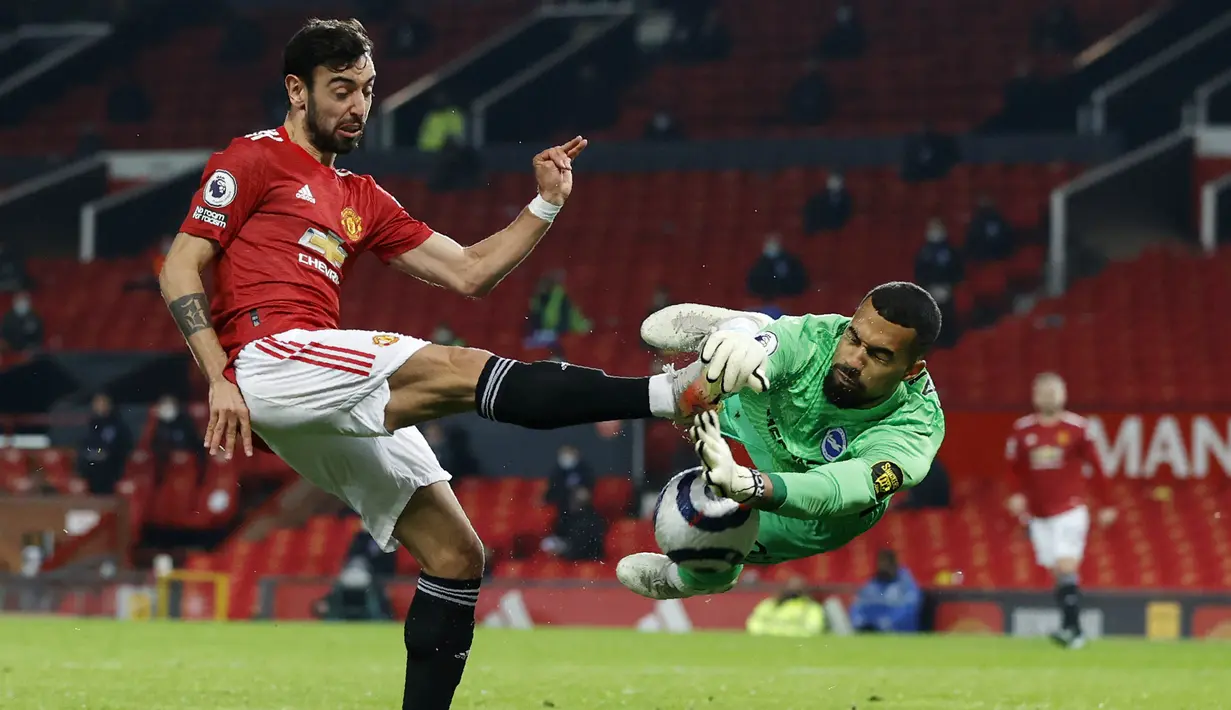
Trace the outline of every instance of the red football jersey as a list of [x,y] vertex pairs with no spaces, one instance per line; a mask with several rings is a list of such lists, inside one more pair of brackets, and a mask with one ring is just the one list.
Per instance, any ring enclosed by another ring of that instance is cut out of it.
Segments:
[[246,343],[291,329],[338,329],[341,283],[360,251],[371,251],[386,262],[426,241],[433,232],[427,225],[409,216],[399,203],[370,177],[323,165],[289,138],[284,127],[240,137],[211,157],[179,231],[216,241],[222,247],[214,265],[215,289],[211,305],[214,326],[231,363]]
[[1101,476],[1085,418],[1065,412],[1057,422],[1047,425],[1041,424],[1035,415],[1026,416],[1016,421],[1006,446],[1006,455],[1020,491],[1027,497],[1030,514],[1035,517],[1051,517],[1085,504],[1088,492],[1085,474],[1088,466],[1094,477]]

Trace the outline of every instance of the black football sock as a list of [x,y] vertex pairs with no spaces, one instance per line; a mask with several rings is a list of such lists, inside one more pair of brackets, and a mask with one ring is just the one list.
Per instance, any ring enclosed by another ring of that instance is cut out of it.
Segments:
[[475,624],[474,617],[481,579],[453,580],[422,574],[406,619],[404,633],[407,656],[403,710],[447,710],[462,676],[472,643]]
[[493,356],[486,364],[476,386],[476,408],[481,417],[533,429],[551,429],[581,424],[618,420],[650,418],[650,377],[613,377],[600,370],[562,363],[545,361],[529,363]]
[[1079,589],[1077,576],[1073,574],[1061,574],[1057,579],[1057,584],[1055,592],[1057,601],[1061,612],[1062,629],[1070,632],[1075,635],[1081,635],[1080,612],[1081,593]]

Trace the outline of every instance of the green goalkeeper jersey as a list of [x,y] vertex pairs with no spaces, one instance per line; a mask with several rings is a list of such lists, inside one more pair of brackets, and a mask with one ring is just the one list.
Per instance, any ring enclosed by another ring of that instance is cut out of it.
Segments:
[[763,329],[757,338],[768,351],[769,390],[761,394],[746,390],[725,400],[722,415],[723,433],[744,445],[758,470],[772,478],[775,498],[783,502],[773,513],[762,512],[758,542],[747,563],[770,564],[835,550],[872,527],[882,517],[895,491],[915,485],[925,477],[944,436],[944,417],[936,391],[927,370],[900,385],[889,399],[872,409],[842,409],[830,403],[821,390],[835,351],[851,317],[837,315],[781,317]]

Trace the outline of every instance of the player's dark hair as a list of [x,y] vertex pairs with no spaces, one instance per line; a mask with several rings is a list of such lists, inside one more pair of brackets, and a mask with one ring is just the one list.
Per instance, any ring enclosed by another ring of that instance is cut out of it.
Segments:
[[927,352],[935,342],[942,326],[942,318],[940,310],[934,299],[928,291],[913,283],[897,281],[883,284],[871,290],[863,300],[870,300],[877,313],[886,320],[902,327],[913,329],[915,334],[911,349],[912,358],[917,359]]
[[292,75],[299,77],[310,89],[314,70],[318,66],[323,66],[332,71],[338,72],[346,70],[372,51],[373,44],[362,24],[356,19],[341,20],[335,19],[326,20],[311,18],[291,39],[284,50],[283,67],[283,76]]

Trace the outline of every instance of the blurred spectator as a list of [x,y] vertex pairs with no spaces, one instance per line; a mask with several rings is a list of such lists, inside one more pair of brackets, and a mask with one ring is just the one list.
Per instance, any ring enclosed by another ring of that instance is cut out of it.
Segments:
[[395,573],[395,557],[393,553],[384,553],[366,531],[360,530],[355,535],[345,555],[341,571],[328,595],[314,603],[314,613],[322,619],[354,621],[387,620],[393,618],[392,606],[387,594],[386,583]]
[[591,132],[611,127],[617,121],[619,110],[616,91],[594,65],[586,64],[580,67],[575,78],[570,104],[573,113],[572,120],[573,127],[577,133]]
[[97,393],[92,400],[92,416],[88,426],[88,432],[80,444],[77,457],[78,474],[86,481],[89,492],[96,495],[110,495],[114,493],[116,484],[123,476],[126,461],[133,441],[130,431],[113,407],[111,398],[106,393]]
[[135,78],[135,66],[131,66],[128,71],[123,72],[120,79],[108,92],[106,113],[108,121],[115,124],[143,123],[151,119],[153,109],[148,94]]
[[177,398],[169,394],[159,398],[154,410],[156,421],[150,444],[157,474],[160,479],[173,451],[184,451],[199,456],[203,472],[207,453],[200,445],[202,434],[197,431],[195,422],[189,413],[183,410]]
[[909,570],[899,565],[896,555],[891,549],[878,552],[875,576],[859,592],[851,607],[850,616],[852,625],[857,631],[870,632],[910,633],[919,631],[922,602],[920,590]]
[[478,151],[463,142],[460,137],[451,136],[446,139],[444,146],[436,153],[429,179],[429,189],[436,192],[470,189],[478,187],[482,173],[482,165]]
[[965,245],[966,254],[970,259],[987,260],[995,260],[1007,258],[1013,251],[1013,237],[1009,226],[990,197],[986,195],[980,195],[967,230]]
[[1032,63],[1026,58],[1017,63],[1013,76],[1005,85],[1003,96],[1003,115],[1013,123],[1002,123],[1003,129],[1014,128],[1027,129],[1035,125],[1037,117],[1047,109],[1047,89],[1045,83],[1035,74]]
[[1069,5],[1061,0],[1053,0],[1047,9],[1035,19],[1032,30],[1032,46],[1035,51],[1055,52],[1067,54],[1079,52],[1082,47],[1081,32],[1075,16]]
[[445,91],[438,91],[433,94],[432,105],[421,121],[417,146],[420,151],[430,153],[440,152],[451,138],[460,143],[464,142],[466,133],[466,116],[462,107],[454,103],[451,97]]
[[845,186],[842,174],[835,171],[828,177],[826,188],[813,194],[804,206],[804,230],[806,234],[814,234],[818,232],[840,230],[849,220],[852,210],[851,197]]
[[264,51],[265,43],[264,33],[258,23],[248,18],[236,16],[231,18],[227,23],[224,29],[224,33],[218,48],[217,59],[224,64],[231,65],[243,64],[260,59]]
[[793,85],[787,97],[786,113],[789,121],[795,124],[809,126],[821,125],[828,120],[833,110],[831,90],[828,83],[822,74],[818,62],[809,61],[804,64],[804,73]]
[[924,123],[919,133],[906,137],[902,168],[902,178],[908,182],[919,182],[938,179],[945,176],[959,160],[959,153],[956,141],[953,137],[935,131],[929,124]]
[[394,58],[405,59],[411,59],[417,56],[427,49],[434,39],[434,31],[431,25],[421,17],[408,13],[395,20],[389,29],[383,51]]
[[721,60],[729,56],[732,44],[731,34],[722,21],[719,8],[711,6],[702,13],[677,11],[676,20],[672,33],[670,44],[670,50],[674,58],[681,63],[697,63]]
[[546,274],[541,278],[535,293],[531,298],[528,320],[530,334],[528,346],[541,347],[550,345],[556,342],[559,336],[568,333],[583,333],[591,331],[591,324],[572,301],[565,288],[563,269]]
[[582,458],[579,449],[570,445],[563,445],[558,450],[556,466],[549,475],[547,488],[544,494],[543,504],[555,507],[557,511],[565,510],[575,491],[582,488],[592,494],[595,484],[595,475],[591,466]]
[[866,49],[866,32],[851,2],[843,2],[836,8],[834,23],[822,39],[819,48],[819,56],[825,59],[838,60],[859,58]]
[[29,288],[29,281],[24,258],[20,251],[8,243],[6,238],[0,237],[0,291],[12,292]]
[[458,347],[466,347],[465,341],[456,335],[447,322],[441,321],[434,330],[431,337],[431,342],[440,345]]
[[926,242],[917,254],[915,262],[915,282],[929,288],[934,285],[947,285],[951,286],[960,282],[965,274],[961,256],[949,243],[947,231],[942,221],[934,217],[928,223],[926,234]]
[[938,348],[948,348],[957,344],[961,334],[961,325],[957,314],[952,286],[944,284],[931,284],[927,287],[937,304],[942,317],[942,327],[935,343]]
[[763,600],[756,606],[746,622],[747,632],[751,635],[785,637],[809,637],[821,635],[824,631],[825,615],[822,605],[806,593],[806,586],[803,578],[795,576],[789,579],[780,594]]
[[762,254],[753,266],[748,275],[747,284],[749,293],[765,301],[772,301],[780,297],[800,295],[808,288],[808,276],[803,264],[797,256],[783,250],[779,235],[771,234],[765,241]]
[[649,120],[646,125],[643,138],[648,141],[669,142],[683,140],[685,136],[682,129],[674,115],[664,109],[659,109]]
[[0,323],[0,344],[9,350],[28,353],[41,348],[44,341],[44,323],[33,307],[29,292],[21,291],[15,295],[10,310]]
[[601,561],[605,555],[605,539],[607,523],[592,504],[592,492],[586,488],[574,488],[566,506],[560,510],[552,535],[543,541],[543,550],[571,561]]
[[474,454],[470,444],[469,432],[462,426],[445,426],[434,420],[423,427],[422,432],[442,467],[456,478],[472,475],[478,475],[482,473],[480,464]]

